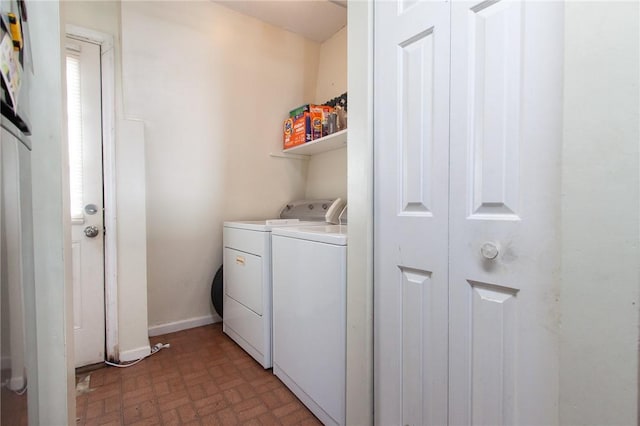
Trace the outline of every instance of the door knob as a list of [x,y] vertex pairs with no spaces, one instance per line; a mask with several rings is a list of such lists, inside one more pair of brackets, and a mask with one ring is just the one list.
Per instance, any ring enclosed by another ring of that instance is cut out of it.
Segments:
[[86,237],[92,238],[96,237],[99,233],[99,231],[98,227],[94,226],[88,226],[84,229],[84,233]]
[[497,257],[499,253],[499,249],[497,245],[495,243],[491,242],[485,242],[481,247],[481,253],[484,258],[488,260],[493,260]]

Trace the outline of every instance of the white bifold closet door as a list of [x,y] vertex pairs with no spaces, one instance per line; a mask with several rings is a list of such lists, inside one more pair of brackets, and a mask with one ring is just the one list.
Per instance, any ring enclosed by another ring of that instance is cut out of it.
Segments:
[[559,165],[562,130],[563,3],[558,1],[504,1],[452,2],[450,210],[449,425],[552,425],[558,423],[558,348],[557,335],[559,319]]
[[449,120],[449,3],[444,1],[417,2],[413,1],[375,2],[374,44],[375,48],[374,94],[375,176],[374,327],[375,331],[374,366],[375,419],[377,424],[387,425],[447,424],[448,342],[448,240]]
[[429,425],[474,425],[557,424],[558,386],[558,274],[559,164],[561,141],[563,14],[562,2],[479,1],[380,2],[375,5],[375,245],[374,261],[375,333],[375,419],[377,424]]

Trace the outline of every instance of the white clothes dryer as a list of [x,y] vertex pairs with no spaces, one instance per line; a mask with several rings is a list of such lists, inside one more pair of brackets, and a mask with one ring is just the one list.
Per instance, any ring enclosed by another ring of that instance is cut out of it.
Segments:
[[273,342],[274,346],[273,373],[326,425],[344,425],[346,420],[345,392],[346,380],[346,271],[347,225],[332,225],[316,227],[294,227],[274,229],[272,233],[273,279]]
[[322,226],[328,223],[337,223],[339,215],[345,203],[339,198],[334,200],[303,200],[290,203],[283,207],[279,219],[256,221],[233,221],[224,223],[223,234],[223,258],[224,272],[223,277],[224,289],[223,304],[224,308],[223,331],[265,368],[272,368],[272,290],[271,257],[271,230],[285,227],[305,225],[310,226]]

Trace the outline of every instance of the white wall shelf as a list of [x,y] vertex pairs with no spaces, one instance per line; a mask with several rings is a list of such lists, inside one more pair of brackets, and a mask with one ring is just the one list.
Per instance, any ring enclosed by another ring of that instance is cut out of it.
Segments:
[[347,143],[347,134],[348,128],[316,140],[299,145],[282,151],[285,154],[308,155],[312,155],[321,153],[346,147]]

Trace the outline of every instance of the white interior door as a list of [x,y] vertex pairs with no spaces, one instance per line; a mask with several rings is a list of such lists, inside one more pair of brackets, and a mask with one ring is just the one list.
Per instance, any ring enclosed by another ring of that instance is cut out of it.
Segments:
[[441,425],[447,423],[447,357],[448,243],[449,113],[449,4],[445,1],[415,2],[417,1],[375,2],[375,78],[374,103],[375,165],[376,175],[374,195],[375,238],[374,261],[375,288],[374,301],[374,366],[375,422],[382,425]]
[[449,423],[459,425],[506,425],[525,424],[550,425],[558,423],[558,300],[559,164],[562,130],[562,102],[563,2],[477,1],[454,1],[452,5],[451,116],[450,283],[450,336],[449,366],[450,376]]
[[71,206],[74,313],[75,360],[76,367],[104,361],[105,345],[104,287],[103,191],[102,168],[100,50],[98,45],[73,39],[67,37],[67,87]]

